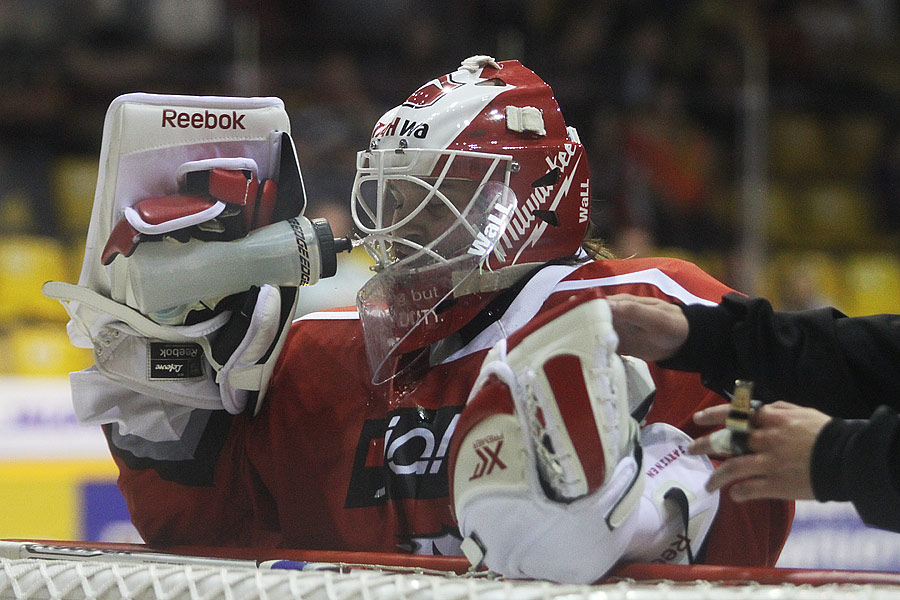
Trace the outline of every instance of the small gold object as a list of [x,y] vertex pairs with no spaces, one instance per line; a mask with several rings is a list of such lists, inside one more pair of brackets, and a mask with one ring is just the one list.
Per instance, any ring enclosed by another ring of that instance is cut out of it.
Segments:
[[752,425],[751,419],[753,412],[760,403],[752,399],[753,382],[745,380],[736,380],[729,413],[725,422],[726,429],[731,433],[730,440],[731,452],[734,456],[749,453],[748,438]]
[[721,455],[741,455],[749,453],[749,434],[753,427],[752,418],[753,414],[761,405],[760,401],[752,399],[753,382],[744,380],[736,380],[729,411],[725,423],[725,428],[714,432],[708,437],[713,453]]

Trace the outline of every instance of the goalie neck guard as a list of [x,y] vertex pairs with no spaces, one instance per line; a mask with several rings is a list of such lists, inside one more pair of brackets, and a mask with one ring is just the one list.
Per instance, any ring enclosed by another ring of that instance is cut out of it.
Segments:
[[421,349],[461,329],[501,290],[510,286],[526,272],[551,259],[572,256],[577,252],[589,222],[589,170],[585,152],[574,129],[566,126],[550,87],[537,75],[516,61],[495,62],[491,57],[479,56],[465,60],[459,70],[428,82],[377,121],[368,150],[359,152],[350,211],[359,230],[366,234],[365,245],[376,262],[377,273],[360,291],[357,302],[375,384],[395,377],[394,357]]

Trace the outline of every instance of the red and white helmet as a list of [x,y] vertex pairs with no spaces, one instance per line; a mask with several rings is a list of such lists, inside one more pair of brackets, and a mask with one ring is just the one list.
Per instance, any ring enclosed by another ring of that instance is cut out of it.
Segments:
[[492,57],[478,56],[465,60],[459,70],[430,81],[381,118],[375,126],[369,149],[358,153],[351,209],[356,226],[366,235],[365,245],[376,262],[377,273],[360,291],[357,302],[376,384],[396,375],[392,357],[426,347],[460,329],[497,295],[528,271],[549,260],[577,254],[590,220],[589,162],[575,130],[566,126],[551,89],[539,76],[516,61],[496,62]]

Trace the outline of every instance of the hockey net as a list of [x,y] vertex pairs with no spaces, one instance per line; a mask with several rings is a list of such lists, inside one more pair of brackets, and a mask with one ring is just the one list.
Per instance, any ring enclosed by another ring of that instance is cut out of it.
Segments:
[[896,598],[900,592],[900,575],[887,573],[662,565],[640,564],[626,565],[602,583],[588,586],[563,585],[546,582],[504,580],[483,572],[469,572],[462,561],[452,558],[417,557],[413,562],[408,556],[342,553],[302,553],[315,561],[299,561],[299,554],[288,559],[288,568],[279,568],[280,561],[251,561],[229,558],[200,558],[188,555],[158,554],[114,545],[95,552],[96,547],[44,546],[61,551],[39,558],[0,558],[0,598],[24,599],[95,600],[130,599],[211,599],[403,600],[635,600],[720,598],[725,599],[801,599],[813,598],[860,599]]

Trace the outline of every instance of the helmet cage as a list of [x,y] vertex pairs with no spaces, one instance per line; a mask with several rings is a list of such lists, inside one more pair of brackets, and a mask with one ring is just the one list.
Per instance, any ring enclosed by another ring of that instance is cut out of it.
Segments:
[[[510,174],[515,171],[516,165],[511,155],[455,150],[415,149],[390,149],[360,151],[357,156],[357,175],[354,182],[351,213],[357,228],[366,235],[364,245],[376,263],[375,269],[379,271],[398,260],[397,246],[406,246],[406,254],[423,251],[436,261],[450,261],[460,253],[465,253],[470,244],[479,237],[479,224],[492,208],[481,196],[502,189],[509,189]],[[414,220],[428,218],[422,211],[437,202],[453,215],[453,224],[436,239],[419,241],[403,236],[403,232]],[[407,182],[421,188],[420,197],[396,222],[392,195],[388,187],[394,182]],[[442,189],[449,181],[471,180],[475,185],[473,195],[467,199],[452,198]]]

